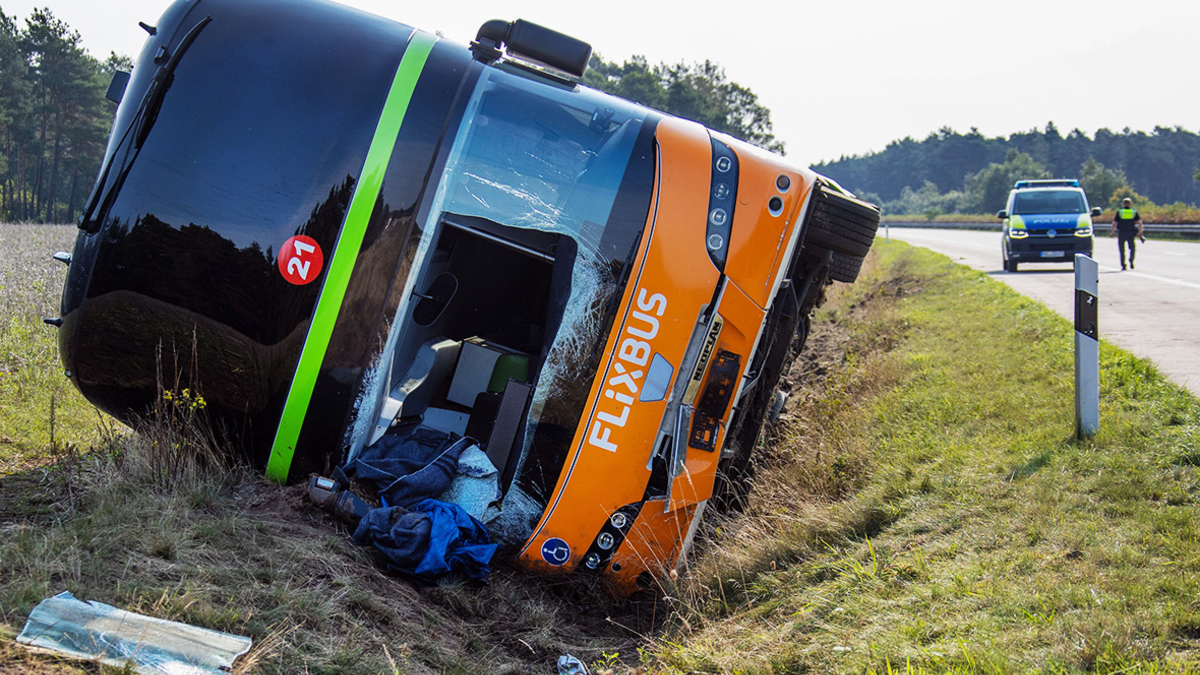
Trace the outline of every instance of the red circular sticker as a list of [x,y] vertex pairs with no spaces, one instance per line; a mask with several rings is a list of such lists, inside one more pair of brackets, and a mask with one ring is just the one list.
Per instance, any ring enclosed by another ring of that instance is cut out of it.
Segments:
[[278,258],[278,267],[283,277],[290,283],[296,285],[306,285],[318,277],[323,267],[323,252],[315,240],[305,235],[297,235],[288,239],[280,250]]

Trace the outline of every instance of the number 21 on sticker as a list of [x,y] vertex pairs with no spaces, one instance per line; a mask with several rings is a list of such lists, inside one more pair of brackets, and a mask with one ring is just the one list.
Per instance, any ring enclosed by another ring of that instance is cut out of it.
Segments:
[[323,254],[320,247],[313,238],[303,235],[297,235],[288,239],[280,249],[278,260],[278,267],[285,280],[294,285],[305,285],[318,277],[323,267]]

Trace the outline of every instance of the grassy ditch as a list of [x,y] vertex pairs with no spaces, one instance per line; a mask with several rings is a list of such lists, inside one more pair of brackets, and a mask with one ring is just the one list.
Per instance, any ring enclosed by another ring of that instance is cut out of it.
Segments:
[[[787,376],[792,387],[783,422],[774,426],[743,515],[710,521],[687,574],[663,580],[660,596],[618,603],[585,586],[531,577],[499,565],[487,587],[451,582],[424,589],[382,572],[380,560],[306,503],[302,488],[267,484],[259,475],[217,459],[201,421],[203,402],[176,392],[137,435],[96,424],[95,413],[65,384],[54,357],[54,333],[39,323],[53,303],[6,325],[0,373],[45,377],[29,404],[0,379],[0,672],[111,672],[27,653],[11,643],[35,603],[62,590],[122,608],[253,637],[256,649],[237,672],[296,673],[552,673],[558,655],[571,653],[585,660],[594,672],[1200,672],[1200,404],[1143,361],[1102,344],[1102,433],[1085,443],[1073,439],[1071,326],[983,275],[902,243],[878,244],[855,286],[833,285],[806,351]],[[0,233],[33,267],[71,239],[35,244],[47,231]],[[2,316],[34,303],[35,283],[8,284],[21,266],[6,267]],[[56,401],[54,442],[46,396]]]
[[800,367],[826,376],[817,386],[794,395],[772,459],[760,469],[752,503],[743,516],[721,524],[706,555],[674,590],[676,620],[654,650],[663,671],[708,673],[893,672],[1049,673],[1200,672],[1200,472],[1200,402],[1156,372],[1149,363],[1104,343],[1101,349],[1101,432],[1087,442],[1074,440],[1073,330],[1066,321],[985,276],[923,249],[881,242],[859,281],[826,304],[814,342],[833,334],[837,346],[823,361]]
[[62,590],[123,609],[252,637],[256,647],[238,663],[236,672],[280,674],[475,673],[553,672],[558,656],[569,653],[596,665],[616,660],[616,654],[635,655],[644,635],[654,633],[666,611],[654,600],[615,602],[598,590],[580,584],[532,578],[497,563],[489,587],[453,581],[423,589],[383,571],[382,557],[352,543],[349,533],[307,502],[302,485],[285,488],[269,483],[257,473],[222,460],[203,424],[205,403],[195,392],[165,392],[157,412],[135,433],[99,417],[61,374],[54,330],[42,324],[42,316],[56,316],[63,267],[49,259],[55,250],[71,248],[75,227],[0,225],[3,290],[0,300],[0,508],[0,673],[127,672],[32,654],[12,643],[34,605]]

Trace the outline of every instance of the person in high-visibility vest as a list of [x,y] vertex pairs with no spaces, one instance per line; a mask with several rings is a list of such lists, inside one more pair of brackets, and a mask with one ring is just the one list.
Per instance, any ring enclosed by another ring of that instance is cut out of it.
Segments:
[[1128,263],[1130,268],[1134,268],[1135,244],[1135,238],[1139,238],[1144,242],[1143,224],[1139,213],[1134,209],[1130,197],[1122,200],[1122,207],[1115,214],[1110,232],[1110,236],[1115,233],[1118,238],[1118,245],[1122,270],[1126,270],[1125,247],[1127,243],[1129,251],[1129,259]]

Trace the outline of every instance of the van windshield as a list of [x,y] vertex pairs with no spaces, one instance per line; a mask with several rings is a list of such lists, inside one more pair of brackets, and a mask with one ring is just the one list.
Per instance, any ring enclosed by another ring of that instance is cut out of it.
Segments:
[[1072,190],[1038,190],[1040,191],[1018,192],[1015,196],[1012,213],[1016,215],[1082,214],[1087,212],[1087,207],[1082,193]]

